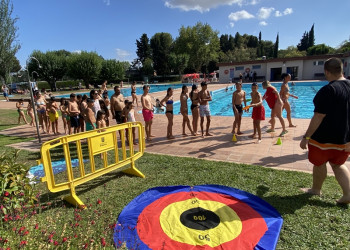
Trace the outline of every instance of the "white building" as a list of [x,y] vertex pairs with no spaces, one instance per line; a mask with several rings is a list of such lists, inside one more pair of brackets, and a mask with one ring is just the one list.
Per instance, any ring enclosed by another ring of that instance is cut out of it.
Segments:
[[325,80],[323,68],[324,61],[332,57],[338,57],[343,61],[344,67],[344,73],[345,77],[350,76],[350,52],[348,52],[343,54],[319,55],[300,57],[282,58],[259,60],[238,62],[220,63],[217,64],[219,68],[219,83],[227,83],[231,81],[239,79],[240,74],[242,74],[244,79],[246,72],[256,72],[257,77],[257,81],[269,80],[270,81],[281,81],[281,73],[288,73],[292,75],[292,80]]

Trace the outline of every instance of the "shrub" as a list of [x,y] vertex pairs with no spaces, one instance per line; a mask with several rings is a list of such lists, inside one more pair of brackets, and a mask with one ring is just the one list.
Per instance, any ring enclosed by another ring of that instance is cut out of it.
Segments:
[[9,213],[13,213],[19,210],[24,206],[29,205],[33,205],[36,199],[33,194],[33,190],[30,184],[30,180],[26,177],[28,171],[28,167],[23,164],[17,162],[19,151],[20,150],[16,150],[11,152],[6,151],[1,153],[0,156],[0,199],[1,209],[0,214],[2,218]]

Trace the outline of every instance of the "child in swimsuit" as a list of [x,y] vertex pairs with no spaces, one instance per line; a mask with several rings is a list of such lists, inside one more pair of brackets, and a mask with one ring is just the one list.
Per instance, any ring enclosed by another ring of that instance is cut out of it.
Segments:
[[262,104],[262,97],[260,93],[258,91],[258,87],[257,83],[253,83],[252,86],[252,91],[251,95],[252,101],[250,106],[253,107],[252,117],[253,121],[253,126],[254,130],[253,135],[249,136],[252,138],[256,138],[256,133],[258,133],[258,139],[257,143],[261,143],[261,129],[260,124],[261,120],[265,120],[265,110],[263,105]]
[[22,97],[19,101],[19,102],[16,103],[16,107],[19,114],[18,120],[18,124],[20,124],[21,117],[24,120],[25,124],[29,124],[28,123],[26,119],[25,115],[23,111],[24,105],[24,100]]
[[47,107],[49,111],[49,119],[52,125],[52,129],[54,134],[59,134],[58,129],[58,121],[59,115],[57,111],[58,108],[56,103],[55,98],[53,95],[50,99],[49,104],[48,103]]
[[167,138],[169,139],[173,139],[175,138],[172,133],[173,119],[173,89],[168,87],[167,94],[161,101],[160,104],[166,103],[166,112],[165,112],[168,119],[167,134]]
[[239,135],[243,134],[240,129],[241,125],[241,121],[243,112],[243,107],[242,103],[244,102],[245,107],[246,105],[246,94],[244,90],[242,90],[242,82],[237,82],[235,83],[236,87],[236,91],[233,93],[232,100],[233,111],[234,113],[235,119],[233,123],[232,133],[235,134],[235,129],[237,125],[237,134]]
[[34,126],[34,118],[35,120],[34,116],[34,113],[33,108],[31,104],[30,100],[28,101],[27,112],[27,116],[28,114],[31,118],[31,120],[30,125],[33,126]]

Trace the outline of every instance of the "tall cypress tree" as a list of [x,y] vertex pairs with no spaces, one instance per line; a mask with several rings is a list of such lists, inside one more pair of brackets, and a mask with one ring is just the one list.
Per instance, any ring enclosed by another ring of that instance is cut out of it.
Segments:
[[257,57],[261,57],[262,55],[262,44],[261,39],[262,35],[261,34],[261,30],[259,33],[258,43],[257,52]]
[[305,31],[301,40],[300,39],[300,43],[297,46],[297,47],[299,51],[303,51],[307,50],[309,42],[309,33]]
[[311,47],[315,45],[314,30],[314,24],[313,24],[309,32],[308,41],[308,48]]
[[274,45],[274,52],[273,57],[276,58],[278,57],[279,41],[279,34],[278,32],[276,39],[276,41]]

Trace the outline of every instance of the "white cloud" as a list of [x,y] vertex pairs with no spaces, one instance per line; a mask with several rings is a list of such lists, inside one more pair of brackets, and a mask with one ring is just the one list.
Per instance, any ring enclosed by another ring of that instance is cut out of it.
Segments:
[[72,53],[81,54],[82,51],[80,50],[76,50],[72,51]]
[[265,21],[262,21],[258,23],[260,24],[258,25],[263,26],[267,26],[269,24]]
[[244,10],[236,12],[230,14],[228,17],[230,20],[237,21],[241,19],[249,19],[254,18],[254,16],[246,11]]
[[283,12],[284,15],[288,15],[293,13],[293,9],[291,8],[286,8]]
[[280,17],[284,15],[279,11],[276,11],[275,14],[276,17]]
[[234,26],[234,23],[232,22],[229,23],[231,28],[235,27]]
[[124,61],[128,59],[128,58],[131,54],[128,51],[117,48],[116,51],[117,57],[116,59],[120,61]]
[[110,4],[110,0],[103,0],[103,1],[108,7]]
[[273,11],[276,10],[272,7],[269,8],[263,7],[258,11],[257,15],[259,19],[268,19]]
[[169,8],[176,8],[180,9],[184,11],[195,11],[202,12],[200,13],[211,11],[209,10],[219,6],[223,6],[227,5],[230,6],[235,4],[239,6],[248,5],[253,5],[257,4],[260,0],[214,0],[216,1],[210,0],[200,0],[202,1],[194,0],[169,0],[165,1],[165,6]]

